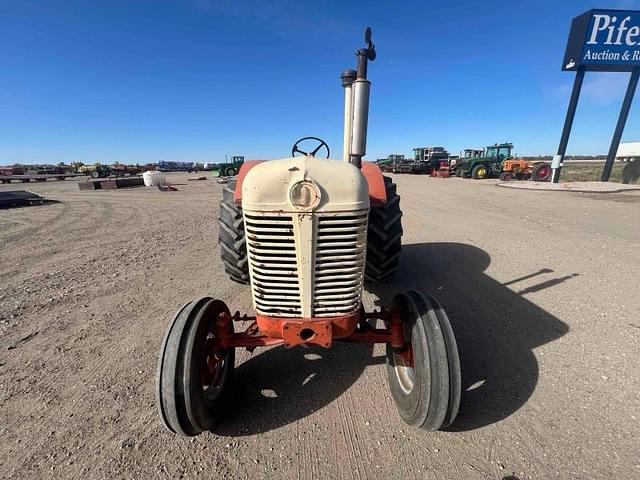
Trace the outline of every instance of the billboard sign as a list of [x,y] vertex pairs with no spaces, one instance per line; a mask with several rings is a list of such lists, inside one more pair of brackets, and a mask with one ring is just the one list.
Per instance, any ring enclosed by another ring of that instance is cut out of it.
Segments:
[[562,67],[563,71],[576,71],[580,66],[586,70],[601,71],[630,71],[640,66],[640,11],[612,10],[606,10],[592,9],[573,19]]

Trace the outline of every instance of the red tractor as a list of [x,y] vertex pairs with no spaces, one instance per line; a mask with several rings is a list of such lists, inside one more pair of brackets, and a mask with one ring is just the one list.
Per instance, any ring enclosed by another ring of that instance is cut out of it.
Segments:
[[[365,311],[362,300],[363,282],[389,282],[398,268],[401,251],[402,217],[396,186],[374,163],[365,162],[370,84],[366,68],[376,55],[369,28],[365,34],[366,47],[357,50],[357,70],[345,70],[341,76],[345,94],[345,124],[343,161],[330,160],[329,145],[316,137],[305,137],[294,144],[289,158],[265,162],[244,162],[236,180],[228,183],[223,194],[219,219],[221,259],[231,280],[250,285],[255,313],[233,313],[222,300],[208,296],[185,304],[175,315],[162,343],[157,372],[157,402],[161,421],[170,431],[189,437],[213,428],[226,407],[235,362],[234,349],[273,346],[288,348],[312,345],[330,349],[334,342],[386,344],[389,386],[401,418],[410,425],[428,430],[439,430],[449,425],[457,415],[461,392],[460,363],[455,339],[448,317],[436,299],[413,290],[396,296],[388,308],[371,312]],[[249,326],[238,330],[241,321]],[[326,158],[318,158],[322,150]]]

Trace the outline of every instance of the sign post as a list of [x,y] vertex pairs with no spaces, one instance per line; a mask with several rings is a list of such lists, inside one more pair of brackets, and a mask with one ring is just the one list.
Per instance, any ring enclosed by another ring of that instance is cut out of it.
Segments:
[[563,162],[564,155],[566,154],[566,150],[577,106],[585,72],[585,68],[579,68],[576,73],[573,87],[562,133],[560,142],[556,156],[552,165],[552,183],[558,183]]
[[557,154],[552,165],[552,182],[558,182],[584,76],[586,71],[621,72],[632,72],[602,175],[601,180],[608,181],[618,147],[626,122],[640,73],[640,11],[610,10],[592,9],[573,19],[562,66],[562,71],[577,71]]
[[629,81],[619,116],[610,147],[604,169],[602,174],[601,181],[609,181],[609,179],[615,158],[616,153],[618,149],[620,141],[638,82],[638,79],[640,75],[640,68],[635,68],[632,72]]

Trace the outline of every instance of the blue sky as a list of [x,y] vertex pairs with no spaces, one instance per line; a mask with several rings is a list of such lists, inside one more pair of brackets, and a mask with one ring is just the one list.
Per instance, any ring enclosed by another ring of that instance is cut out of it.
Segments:
[[[354,65],[354,49],[362,44],[363,27],[372,25],[379,58],[368,69],[372,87],[368,150],[369,160],[392,153],[411,153],[414,146],[443,145],[453,152],[501,141],[513,141],[519,154],[548,154],[556,151],[574,74],[559,71],[572,17],[590,8],[640,8],[640,2],[627,1],[598,4],[579,1],[409,2],[346,2],[274,0],[74,1],[0,1],[0,164],[19,162],[142,162],[163,160],[220,161],[225,155],[242,154],[250,158],[277,158],[287,156],[295,139],[309,134],[327,139],[336,157],[341,156],[342,100],[339,72]],[[567,153],[606,154],[628,77],[623,73],[588,73]],[[623,140],[640,139],[639,101],[634,101]]]

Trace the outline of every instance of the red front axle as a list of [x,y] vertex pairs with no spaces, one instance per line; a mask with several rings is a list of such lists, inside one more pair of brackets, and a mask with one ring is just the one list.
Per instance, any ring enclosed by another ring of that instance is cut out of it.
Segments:
[[[304,344],[316,344],[328,349],[334,340],[346,342],[375,344],[380,343],[388,344],[400,351],[406,347],[400,315],[394,312],[367,312],[361,311],[348,316],[324,317],[306,319],[298,318],[271,317],[259,315],[257,317],[241,316],[239,312],[231,316],[224,312],[220,313],[217,321],[216,336],[219,340],[218,347],[223,348],[243,347],[252,350],[259,346],[283,345],[288,348]],[[252,323],[242,332],[232,333],[231,323],[248,321]],[[367,321],[373,319],[381,319],[387,324],[386,328],[372,327]]]

